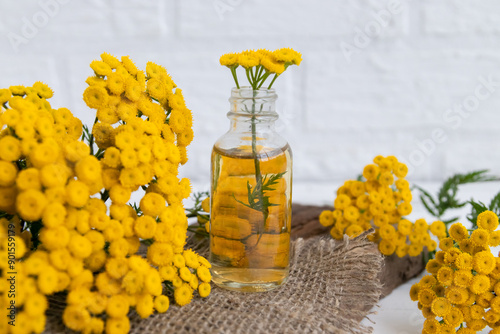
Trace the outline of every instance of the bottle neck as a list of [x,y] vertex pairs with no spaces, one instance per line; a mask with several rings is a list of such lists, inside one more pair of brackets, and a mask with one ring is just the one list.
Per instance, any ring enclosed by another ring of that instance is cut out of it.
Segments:
[[231,96],[229,100],[230,104],[230,110],[227,115],[231,122],[230,131],[245,132],[250,131],[265,132],[274,131],[274,124],[278,117],[275,107],[275,103],[277,96],[274,89],[264,89],[254,90],[250,87],[241,87],[240,89],[232,88]]

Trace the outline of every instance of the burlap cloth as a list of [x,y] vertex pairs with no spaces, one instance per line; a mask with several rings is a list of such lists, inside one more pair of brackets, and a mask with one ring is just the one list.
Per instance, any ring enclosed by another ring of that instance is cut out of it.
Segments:
[[[278,289],[262,293],[241,293],[224,290],[213,285],[211,295],[204,299],[197,297],[189,304],[183,307],[172,305],[165,314],[156,314],[143,320],[132,311],[130,317],[132,333],[247,333],[251,334],[264,333],[371,333],[372,329],[359,323],[378,301],[381,293],[381,285],[377,277],[380,271],[383,260],[375,245],[367,241],[364,235],[353,240],[345,239],[340,242],[325,236],[317,236],[306,239],[300,238],[292,242],[291,270],[288,282]],[[61,317],[64,306],[64,294],[51,299],[47,320],[46,333],[71,333],[62,325]],[[206,243],[191,244],[201,254],[207,253]]]

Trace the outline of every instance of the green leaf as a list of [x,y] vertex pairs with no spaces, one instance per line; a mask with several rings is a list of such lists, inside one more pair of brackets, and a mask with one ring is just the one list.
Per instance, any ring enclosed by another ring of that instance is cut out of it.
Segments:
[[446,225],[448,225],[459,220],[460,217],[454,217],[452,218],[447,220],[443,220],[443,223]]
[[489,209],[490,210],[494,212],[498,215],[500,214],[500,192],[496,194],[490,202],[489,207],[488,205]]
[[247,193],[248,203],[245,203],[237,199],[233,193],[233,198],[239,203],[245,206],[257,211],[262,212],[263,216],[263,222],[262,226],[259,226],[258,231],[260,234],[265,228],[265,223],[269,215],[269,207],[276,206],[280,204],[271,203],[270,196],[266,195],[266,192],[275,190],[274,185],[276,185],[286,172],[276,174],[266,175],[262,178],[258,178],[257,184],[252,188],[249,181],[247,181]]
[[[478,170],[463,174],[456,174],[447,179],[439,190],[437,195],[437,199],[434,199],[430,194],[420,187],[416,187],[422,194],[420,198],[423,204],[430,213],[435,217],[440,219],[447,210],[460,208],[464,206],[469,202],[461,202],[457,196],[458,190],[460,185],[471,183],[495,181],[500,180],[498,177],[487,174],[488,170]],[[500,207],[500,196],[497,203],[498,207]]]
[[[426,209],[427,209],[429,213],[435,217],[439,216],[435,213],[434,209],[430,207],[430,206],[425,200],[423,195],[420,196],[421,201]],[[431,200],[433,199],[431,198],[430,198]]]

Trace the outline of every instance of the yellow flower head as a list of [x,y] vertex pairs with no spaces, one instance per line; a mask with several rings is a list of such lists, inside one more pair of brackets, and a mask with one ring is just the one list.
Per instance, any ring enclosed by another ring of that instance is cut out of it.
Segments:
[[481,294],[487,291],[490,287],[490,279],[485,275],[480,274],[473,277],[471,284],[469,288],[471,292],[477,295]]
[[112,72],[112,70],[110,66],[104,62],[103,61],[95,60],[91,62],[90,66],[94,71],[96,75],[103,76],[107,76],[111,74]]
[[425,320],[423,329],[428,333],[438,333],[438,332],[440,329],[440,322],[435,319],[431,319],[429,318]]
[[431,224],[430,229],[431,233],[438,237],[441,237],[446,235],[446,228],[445,224],[441,221],[435,221]]
[[86,327],[90,320],[90,315],[88,311],[84,307],[80,305],[73,305],[65,308],[63,315],[63,321],[66,326],[71,329],[77,331],[82,331]]
[[5,89],[0,89],[0,104],[4,104],[4,103],[8,102],[12,95],[11,91],[9,89],[3,88]]
[[446,264],[453,264],[461,253],[458,249],[453,247],[453,248],[448,249],[445,253],[444,260]]
[[155,297],[154,302],[154,307],[158,313],[164,313],[168,310],[170,303],[169,299],[168,297],[164,295],[160,295],[160,296]]
[[147,257],[149,261],[155,265],[160,266],[170,265],[174,256],[172,244],[166,243],[154,242],[148,249]]
[[437,274],[437,278],[440,284],[447,286],[451,285],[453,281],[453,276],[454,274],[452,269],[448,267],[442,267],[438,270]]
[[120,61],[114,56],[108,53],[105,52],[101,54],[101,58],[103,62],[104,62],[108,65],[113,69],[115,69],[120,65]]
[[500,245],[500,231],[494,231],[490,233],[489,244],[489,246],[496,247]]
[[300,53],[290,48],[283,48],[276,50],[273,52],[273,56],[279,61],[290,64],[299,65],[301,64],[302,58]]
[[199,259],[203,257],[198,256],[192,249],[188,249],[183,251],[183,256],[186,262],[186,265],[191,268],[196,269],[200,266],[200,262]]
[[449,314],[445,316],[444,320],[447,325],[451,326],[452,330],[452,334],[454,332],[454,328],[460,325],[464,320],[463,314],[462,313],[459,309],[454,307],[455,308],[452,308]]
[[453,239],[449,238],[444,238],[439,241],[439,245],[440,249],[444,250],[445,251],[453,247],[454,244]]
[[488,230],[479,228],[473,231],[470,237],[475,246],[487,246],[489,242],[489,234]]
[[108,94],[105,88],[96,86],[89,86],[84,92],[84,93],[83,97],[86,104],[91,108],[97,109],[106,106],[106,105],[108,101]]
[[146,69],[147,76],[151,78],[159,78],[162,74],[166,74],[166,70],[160,65],[158,65],[152,62],[147,62]]
[[344,218],[350,222],[352,222],[356,221],[359,217],[359,211],[356,207],[351,205],[351,206],[346,207],[344,210]]
[[459,242],[467,238],[468,236],[468,232],[466,228],[460,223],[456,223],[452,225],[449,230],[450,236],[457,242]]
[[384,255],[389,256],[393,254],[396,248],[395,245],[388,240],[386,239],[382,239],[379,243],[378,248],[380,252]]
[[436,315],[440,317],[444,317],[450,313],[452,307],[450,303],[447,299],[442,297],[437,297],[439,298],[434,299],[431,305],[432,312]]
[[232,67],[236,65],[237,66],[238,65],[238,61],[239,55],[235,53],[227,53],[229,54],[225,54],[220,57],[220,64],[223,66]]
[[[274,56],[270,55],[269,56],[265,56],[261,57],[260,62],[261,64],[268,72],[273,73],[280,74],[284,72],[286,68],[284,63],[280,61],[277,60]],[[246,66],[241,65],[244,67]],[[240,62],[241,64],[241,59]]]
[[379,174],[379,167],[373,164],[368,164],[370,165],[365,166],[363,171],[363,175],[368,181],[372,180],[376,180]]
[[140,84],[134,79],[130,77],[125,82],[125,96],[131,101],[135,102],[139,100],[141,96],[142,92],[142,88]]
[[238,64],[245,68],[249,68],[254,67],[259,65],[259,58],[252,53],[254,52],[248,52],[248,51],[239,55],[238,60]]
[[496,263],[495,257],[492,255],[490,251],[482,251],[475,254],[473,260],[473,267],[476,272],[480,274],[488,275],[489,273],[495,269]]
[[144,214],[155,217],[160,215],[160,214],[165,208],[165,200],[160,194],[149,192],[144,195],[140,202],[140,207]]
[[447,299],[453,304],[458,305],[462,304],[466,302],[469,296],[468,291],[467,289],[453,286],[446,288],[446,290],[445,294]]
[[427,231],[429,227],[425,219],[416,219],[414,227],[415,231],[419,231],[422,232]]
[[208,296],[210,294],[211,290],[210,284],[208,283],[201,283],[198,288],[198,290],[200,297],[204,298]]
[[454,277],[454,284],[458,286],[458,287],[467,288],[470,284],[471,280],[473,276],[470,270],[471,269],[461,269],[457,271],[456,270]]
[[461,252],[472,253],[474,248],[474,244],[472,240],[468,239],[465,239],[461,241],[460,242],[459,244]]
[[483,212],[478,215],[477,220],[477,224],[480,229],[484,229],[489,231],[493,231],[498,227],[499,223],[499,221],[497,215],[493,212],[488,210]]
[[144,215],[138,218],[137,218],[134,224],[134,230],[137,236],[144,239],[148,239],[153,237],[155,233],[157,224],[154,218],[150,216],[146,215]]
[[426,270],[430,273],[433,274],[437,274],[438,270],[440,269],[442,265],[436,260],[434,259],[430,259],[426,266]]
[[391,172],[387,171],[384,172],[382,172],[378,180],[379,182],[382,186],[388,186],[394,183],[394,178]]
[[397,209],[399,214],[402,216],[404,216],[409,215],[412,211],[412,207],[410,203],[407,202],[403,202],[399,204]]
[[420,290],[418,294],[418,301],[424,306],[431,306],[432,303],[435,298],[437,297],[434,291],[430,289],[426,288],[421,290]]
[[471,255],[467,253],[463,253],[459,254],[454,263],[455,263],[455,266],[459,269],[469,270],[472,269],[472,261],[473,259]]
[[408,172],[408,167],[403,163],[398,162],[393,166],[393,171],[394,173],[398,178],[402,178],[406,176]]
[[124,316],[125,317],[115,318],[108,318],[106,321],[106,333],[128,333],[130,329],[130,322],[128,317]]
[[10,85],[9,90],[12,94],[13,95],[20,96],[24,96],[26,92],[26,87],[21,85],[16,85],[18,86],[11,86]]
[[352,224],[346,228],[344,233],[349,236],[349,237],[354,238],[362,233],[365,230],[361,226],[356,224]]
[[52,97],[53,95],[53,90],[46,84],[42,82],[38,81],[33,84],[33,88],[40,97],[43,98],[47,99]]
[[179,306],[183,306],[191,302],[191,300],[193,296],[193,291],[191,287],[187,283],[183,283],[182,285],[174,290],[174,297],[176,302]]
[[342,195],[338,195],[334,202],[334,207],[337,209],[342,210],[346,208],[350,205],[351,201],[351,200],[349,197],[349,196],[341,194]]
[[138,70],[137,68],[129,56],[122,56],[121,59],[122,64],[125,68],[130,74],[135,76],[137,74]]

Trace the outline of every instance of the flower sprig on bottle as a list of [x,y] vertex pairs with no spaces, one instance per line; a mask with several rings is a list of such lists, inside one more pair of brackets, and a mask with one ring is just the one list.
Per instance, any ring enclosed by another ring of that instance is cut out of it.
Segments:
[[274,51],[270,51],[265,49],[253,50],[249,50],[238,53],[231,53],[225,54],[220,57],[220,64],[230,69],[237,88],[240,89],[237,73],[237,68],[240,66],[245,69],[245,73],[248,81],[253,91],[253,98],[252,110],[247,110],[251,115],[252,151],[255,169],[255,175],[256,183],[254,188],[247,181],[248,200],[248,204],[235,199],[239,203],[262,213],[263,217],[262,224],[258,227],[259,235],[258,243],[265,227],[266,221],[269,214],[269,207],[278,205],[269,201],[269,196],[266,195],[266,191],[272,191],[278,180],[283,177],[284,173],[274,174],[263,177],[261,173],[259,155],[257,150],[256,119],[257,114],[262,111],[255,108],[255,100],[257,93],[263,86],[267,79],[274,75],[266,89],[270,90],[277,78],[291,65],[300,65],[302,58],[300,53],[290,48],[282,48]]
[[275,74],[267,88],[270,89],[273,85],[278,76],[282,74],[290,65],[300,65],[302,58],[300,53],[290,48],[282,48],[271,52],[265,49],[253,50],[249,50],[238,53],[230,53],[222,55],[220,59],[220,64],[226,66],[230,69],[238,89],[240,88],[236,71],[239,66],[245,69],[246,76],[251,87],[256,90],[262,87],[268,78]]

